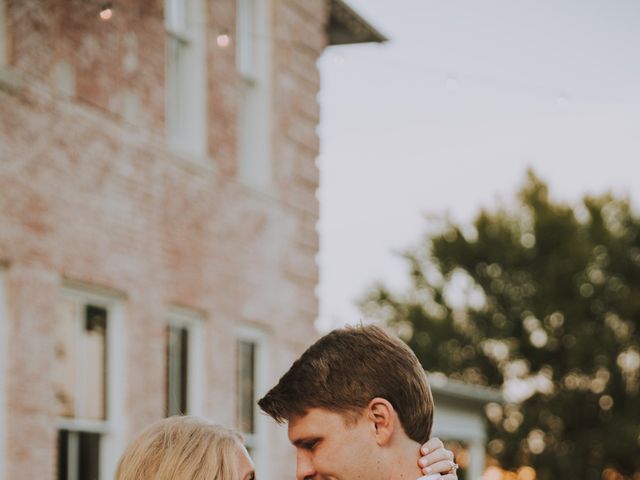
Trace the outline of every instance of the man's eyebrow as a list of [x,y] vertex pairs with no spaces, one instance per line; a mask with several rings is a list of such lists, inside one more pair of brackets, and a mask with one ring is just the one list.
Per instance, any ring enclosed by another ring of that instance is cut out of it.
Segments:
[[317,436],[312,436],[308,437],[305,437],[299,438],[293,441],[292,443],[295,447],[302,448],[307,448],[313,444],[321,440],[321,437]]

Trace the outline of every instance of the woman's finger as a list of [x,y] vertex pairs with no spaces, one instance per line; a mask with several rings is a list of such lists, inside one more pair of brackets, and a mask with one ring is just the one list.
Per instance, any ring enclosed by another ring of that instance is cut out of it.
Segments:
[[441,448],[444,448],[444,445],[442,441],[437,437],[432,437],[434,438],[429,439],[426,443],[422,445],[421,449],[421,453],[426,455],[428,453]]
[[427,475],[434,473],[447,474],[454,471],[454,466],[456,465],[453,461],[449,460],[443,460],[422,468],[422,472]]
[[425,467],[429,466],[438,462],[447,460],[452,462],[454,458],[454,455],[452,451],[442,448],[440,448],[424,456],[419,459],[419,464],[421,467]]

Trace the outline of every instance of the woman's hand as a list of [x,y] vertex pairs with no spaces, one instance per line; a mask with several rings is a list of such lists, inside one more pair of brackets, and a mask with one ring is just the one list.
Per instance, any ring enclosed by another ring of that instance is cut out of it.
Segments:
[[442,441],[435,436],[421,446],[420,452],[421,458],[417,461],[424,475],[428,476],[433,475],[437,478],[449,480],[457,480],[457,470],[458,466],[455,462],[453,452],[444,448]]

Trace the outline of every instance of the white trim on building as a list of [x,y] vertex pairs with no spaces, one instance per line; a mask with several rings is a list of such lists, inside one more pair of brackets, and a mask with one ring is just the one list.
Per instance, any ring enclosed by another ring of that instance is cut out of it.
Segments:
[[485,387],[466,384],[462,382],[450,380],[443,376],[434,374],[429,376],[429,380],[434,399],[435,409],[433,435],[440,437],[444,441],[448,440],[462,442],[469,451],[469,462],[466,469],[466,477],[470,480],[480,480],[483,474],[485,465],[485,455],[487,435],[484,409],[485,405],[491,402],[503,403],[502,394],[497,390]]
[[8,36],[7,17],[6,0],[0,0],[0,68],[6,66],[8,63]]
[[272,132],[271,57],[270,24],[271,0],[237,0],[237,28],[236,63],[240,79],[240,106],[238,122],[238,178],[244,183],[259,190],[269,191],[272,187],[272,160],[271,137]]

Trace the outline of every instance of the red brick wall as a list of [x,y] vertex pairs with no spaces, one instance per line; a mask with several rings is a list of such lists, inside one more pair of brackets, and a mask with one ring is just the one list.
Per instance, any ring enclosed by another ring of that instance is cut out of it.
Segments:
[[[316,167],[319,75],[315,64],[326,42],[324,27],[327,10],[324,0],[272,0],[274,194],[259,193],[235,180],[238,88],[234,50],[215,47],[216,32],[227,28],[233,35],[236,7],[232,0],[207,1],[208,115],[209,167],[204,168],[174,156],[164,146],[164,32],[161,0],[119,0],[111,22],[99,21],[95,3],[72,0],[9,0],[12,71],[21,77],[18,89],[0,83],[0,262],[6,263],[9,352],[7,403],[8,479],[55,479],[56,422],[50,372],[54,353],[50,334],[55,321],[54,308],[60,286],[67,279],[122,292],[125,317],[127,436],[164,414],[164,331],[167,308],[174,305],[202,311],[205,317],[206,413],[231,426],[235,414],[234,325],[256,325],[268,333],[273,354],[272,381],[276,379],[315,335],[318,236],[316,232],[318,171]],[[54,89],[55,65],[62,60],[75,72],[75,95],[68,98]],[[274,456],[291,455],[283,432],[272,430]],[[138,108],[134,123],[122,113],[122,96],[136,97]],[[277,462],[270,478],[292,477],[294,464]]]

